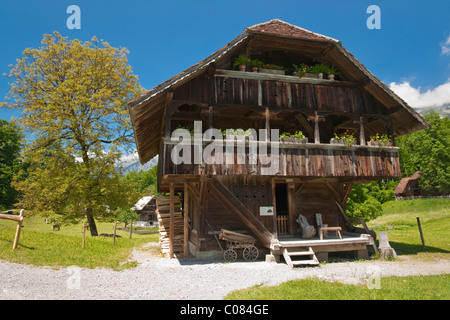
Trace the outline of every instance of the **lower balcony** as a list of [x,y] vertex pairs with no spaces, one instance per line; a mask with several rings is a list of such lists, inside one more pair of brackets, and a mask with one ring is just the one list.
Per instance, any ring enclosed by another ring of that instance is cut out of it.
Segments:
[[401,174],[397,147],[389,147],[307,143],[291,143],[243,140],[239,141],[190,139],[182,142],[174,139],[164,139],[160,162],[160,173],[162,177],[169,175],[260,175],[286,177],[334,177],[351,178],[351,180],[370,180],[399,177]]

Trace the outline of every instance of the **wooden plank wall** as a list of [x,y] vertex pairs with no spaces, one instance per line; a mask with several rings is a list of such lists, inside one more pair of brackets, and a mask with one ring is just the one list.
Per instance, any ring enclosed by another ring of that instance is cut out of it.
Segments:
[[351,112],[367,114],[386,114],[386,108],[380,102],[364,91],[358,88],[339,85],[339,81],[334,85],[326,85],[307,83],[299,83],[269,80],[236,78],[227,76],[209,76],[205,73],[181,86],[174,91],[173,99],[178,100],[212,104],[244,105],[251,106],[269,106],[273,110],[279,108],[306,109],[335,112]]

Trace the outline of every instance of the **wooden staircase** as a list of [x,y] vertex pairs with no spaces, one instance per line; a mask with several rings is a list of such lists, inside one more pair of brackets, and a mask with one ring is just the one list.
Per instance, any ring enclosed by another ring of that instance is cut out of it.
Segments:
[[287,264],[292,268],[296,266],[314,266],[320,264],[314,252],[311,247],[308,247],[308,250],[304,250],[304,248],[284,248],[283,252],[283,256]]

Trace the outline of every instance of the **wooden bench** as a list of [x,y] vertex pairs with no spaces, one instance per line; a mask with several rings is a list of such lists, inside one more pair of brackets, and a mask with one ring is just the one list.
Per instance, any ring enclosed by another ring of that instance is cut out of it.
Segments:
[[339,240],[340,238],[342,241],[342,237],[340,231],[342,231],[342,228],[340,227],[332,227],[324,226],[322,221],[322,217],[320,213],[317,213],[315,214],[316,218],[316,222],[318,227],[319,235],[320,240],[323,240],[324,236],[323,237],[324,230],[325,232],[330,231],[334,231],[336,232],[336,236],[339,236]]

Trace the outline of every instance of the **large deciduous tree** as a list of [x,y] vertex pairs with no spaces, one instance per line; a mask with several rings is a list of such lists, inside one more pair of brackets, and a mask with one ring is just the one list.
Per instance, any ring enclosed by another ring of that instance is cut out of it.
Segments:
[[22,110],[20,124],[31,137],[24,153],[26,160],[30,163],[27,180],[17,181],[17,187],[23,193],[21,204],[36,212],[52,213],[63,212],[67,220],[78,220],[87,218],[92,236],[98,234],[94,218],[100,218],[113,214],[115,207],[130,205],[130,189],[119,176],[114,165],[120,155],[133,141],[132,130],[127,108],[127,101],[136,97],[142,90],[126,58],[127,50],[114,48],[102,40],[98,41],[95,37],[91,41],[69,40],[56,32],[52,35],[45,35],[40,48],[27,48],[16,64],[11,66],[9,77],[13,79],[5,106]]

